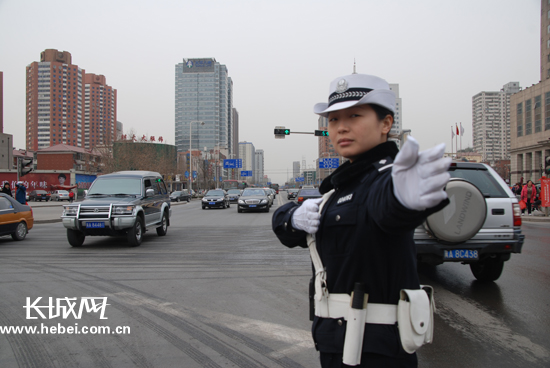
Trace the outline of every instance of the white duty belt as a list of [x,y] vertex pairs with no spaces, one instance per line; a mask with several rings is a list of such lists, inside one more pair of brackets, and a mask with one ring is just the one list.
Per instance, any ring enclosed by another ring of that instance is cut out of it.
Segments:
[[[326,272],[316,248],[315,236],[311,234],[307,234],[307,241],[311,257],[315,270],[315,315],[319,317],[337,319],[343,319],[347,320],[351,301],[351,296],[347,294],[329,294],[326,284]],[[389,304],[368,303],[366,306],[366,323],[377,324],[387,324],[392,325],[397,322],[397,305]],[[323,199],[319,207],[319,213],[321,213],[324,206],[334,191],[334,189],[323,195]]]

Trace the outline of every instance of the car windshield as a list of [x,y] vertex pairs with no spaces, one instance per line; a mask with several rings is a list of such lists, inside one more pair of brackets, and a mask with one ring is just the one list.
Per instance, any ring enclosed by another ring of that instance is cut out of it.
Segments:
[[181,195],[182,192],[180,191],[176,191],[172,193],[172,195],[177,196]]
[[141,188],[142,186],[140,178],[102,178],[96,180],[92,185],[87,195],[89,196],[94,195],[112,195],[122,193],[130,195],[141,195]]
[[302,189],[299,193],[300,196],[319,196],[321,195],[318,189]]
[[231,189],[230,191],[229,189],[227,193],[230,194],[240,194],[241,192],[240,190],[236,189]]
[[507,198],[508,196],[504,190],[496,181],[487,170],[473,169],[459,168],[453,169],[452,166],[449,172],[452,178],[459,178],[464,179],[472,183],[482,192],[485,197],[492,198]]
[[206,196],[223,196],[224,194],[225,193],[221,190],[211,190],[207,192]]
[[243,196],[266,196],[266,192],[262,189],[245,189],[242,195]]

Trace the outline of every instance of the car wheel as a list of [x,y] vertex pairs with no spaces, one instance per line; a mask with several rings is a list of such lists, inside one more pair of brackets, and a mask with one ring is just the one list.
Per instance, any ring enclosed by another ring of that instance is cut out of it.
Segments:
[[187,202],[189,203],[190,202],[190,198],[188,196],[187,198]]
[[488,282],[497,280],[500,276],[503,270],[504,261],[499,257],[494,258],[489,258],[485,260],[470,264],[471,271],[477,280],[484,282]]
[[270,207],[268,206],[269,207],[265,207],[267,208],[263,211],[266,212],[268,213],[270,211]]
[[205,206],[202,206],[203,211],[205,208]]
[[176,202],[179,202],[181,200],[178,198],[176,198]]
[[143,231],[143,226],[141,217],[137,217],[135,222],[133,226],[128,232],[127,236],[128,242],[131,246],[135,247],[140,245],[142,241]]
[[71,229],[67,229],[67,237],[69,244],[73,247],[81,247],[83,244],[85,239],[85,235],[81,232],[76,230]]
[[244,211],[242,209],[238,208],[238,213],[242,213]]
[[223,202],[222,205],[222,209],[225,209],[227,207],[225,202]]
[[162,222],[161,226],[156,228],[156,231],[159,236],[165,236],[167,232],[168,226],[168,222],[166,212],[164,212],[162,216]]
[[25,222],[20,222],[17,226],[14,233],[11,234],[12,238],[17,241],[19,241],[24,240],[27,234],[27,226]]

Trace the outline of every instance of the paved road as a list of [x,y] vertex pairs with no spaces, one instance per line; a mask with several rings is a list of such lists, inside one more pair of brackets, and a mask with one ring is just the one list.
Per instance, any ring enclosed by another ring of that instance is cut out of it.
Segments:
[[[172,222],[166,237],[159,237],[153,232],[148,232],[139,248],[128,247],[125,238],[87,237],[83,248],[70,248],[61,223],[37,224],[24,242],[13,242],[10,237],[0,237],[0,326],[92,326],[129,326],[132,333],[103,335],[80,334],[0,335],[0,367],[318,367],[317,356],[310,338],[307,299],[307,287],[311,271],[307,250],[286,248],[279,244],[269,228],[273,210],[287,199],[280,195],[271,213],[238,213],[234,204],[229,209],[201,210],[199,200],[174,206]],[[550,239],[549,224],[530,223],[523,226],[527,237],[523,254],[514,256],[505,266],[504,274],[496,283],[480,284],[475,281],[466,265],[450,264],[421,270],[422,283],[435,286],[437,307],[435,343],[420,350],[419,359],[422,367],[545,367],[550,360],[550,343],[547,338],[550,323],[545,313],[550,302],[550,261],[547,250]],[[26,320],[25,297],[63,298],[108,297],[104,320],[97,313],[83,313],[82,319],[68,318]]]

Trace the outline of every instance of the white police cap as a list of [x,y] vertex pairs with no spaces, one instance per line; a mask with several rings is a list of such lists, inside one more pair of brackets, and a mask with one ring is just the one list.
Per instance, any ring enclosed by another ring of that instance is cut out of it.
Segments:
[[383,79],[375,76],[362,74],[352,74],[337,78],[331,82],[329,92],[329,98],[328,103],[319,103],[314,106],[314,113],[327,118],[329,112],[345,109],[353,106],[367,104],[374,104],[382,106],[395,113],[395,93],[389,89],[389,84]]

